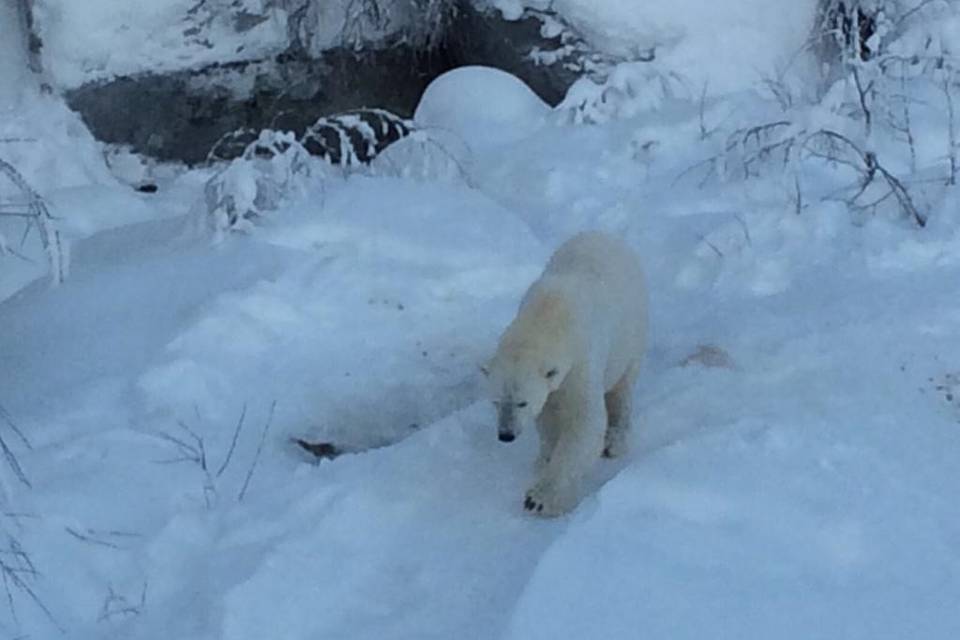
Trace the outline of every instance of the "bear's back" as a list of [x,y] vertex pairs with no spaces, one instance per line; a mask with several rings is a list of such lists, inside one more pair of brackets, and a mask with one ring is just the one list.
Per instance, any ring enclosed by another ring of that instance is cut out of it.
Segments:
[[601,232],[589,231],[579,233],[562,244],[554,253],[545,268],[545,274],[559,276],[572,275],[578,278],[595,279],[601,284],[613,281],[643,279],[638,256],[628,245],[618,238]]

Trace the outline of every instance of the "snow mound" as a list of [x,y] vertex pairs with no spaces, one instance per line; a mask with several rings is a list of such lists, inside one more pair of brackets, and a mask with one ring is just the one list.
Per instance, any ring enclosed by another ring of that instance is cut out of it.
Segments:
[[[838,427],[816,422],[781,427],[743,418],[725,426],[725,433],[696,438],[659,450],[606,485],[592,503],[544,555],[517,607],[507,638],[534,640],[560,637],[635,638],[640,628],[649,640],[693,640],[701,638],[861,639],[914,637],[951,638],[960,630],[960,614],[945,595],[960,588],[951,533],[940,524],[936,501],[919,498],[934,490],[934,481],[875,450],[819,442]],[[871,421],[860,426],[882,432],[895,426]],[[864,495],[867,484],[883,491]]]
[[528,86],[515,76],[497,69],[479,66],[469,66],[455,69],[438,77],[427,87],[415,112],[414,121],[421,127],[445,130],[459,137],[475,151],[522,139],[543,125],[550,108]]

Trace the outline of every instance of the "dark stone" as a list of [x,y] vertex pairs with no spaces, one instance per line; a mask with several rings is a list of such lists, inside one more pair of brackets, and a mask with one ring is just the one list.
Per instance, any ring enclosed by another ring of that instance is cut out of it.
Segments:
[[408,135],[412,130],[413,126],[411,122],[383,109],[359,109],[353,111],[321,118],[307,129],[300,141],[306,150],[312,155],[322,157],[336,165],[347,165],[366,164],[390,144]]

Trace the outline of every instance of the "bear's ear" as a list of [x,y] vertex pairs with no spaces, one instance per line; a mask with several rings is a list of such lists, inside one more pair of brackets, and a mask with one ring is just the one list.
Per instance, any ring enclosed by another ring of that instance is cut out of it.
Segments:
[[552,379],[554,377],[558,374],[558,369],[556,368],[551,368],[545,373],[545,377],[548,379]]

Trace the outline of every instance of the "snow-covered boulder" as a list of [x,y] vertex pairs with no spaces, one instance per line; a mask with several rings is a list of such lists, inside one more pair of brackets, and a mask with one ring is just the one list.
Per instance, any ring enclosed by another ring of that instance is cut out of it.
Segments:
[[426,89],[414,115],[414,121],[420,127],[445,131],[457,136],[475,151],[524,138],[542,125],[551,109],[523,81],[508,73],[488,67],[468,66],[452,70],[436,78]]

